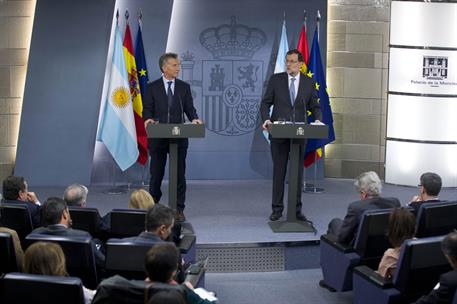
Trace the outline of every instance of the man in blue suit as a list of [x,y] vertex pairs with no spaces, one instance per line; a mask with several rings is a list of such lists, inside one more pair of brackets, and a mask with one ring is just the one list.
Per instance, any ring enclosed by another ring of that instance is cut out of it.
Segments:
[[[143,118],[145,126],[155,123],[184,123],[184,113],[193,124],[201,124],[193,104],[193,100],[190,85],[183,81],[177,79],[180,71],[180,62],[176,53],[164,53],[159,60],[159,66],[163,74],[162,77],[147,85],[147,91],[143,103]],[[151,174],[149,191],[157,204],[162,196],[161,188],[169,146],[169,139],[149,139],[148,144],[150,156],[150,172]],[[177,200],[177,210],[176,217],[177,221],[186,221],[184,216],[186,183],[185,176],[186,158],[188,146],[188,139],[178,139],[178,169]]]

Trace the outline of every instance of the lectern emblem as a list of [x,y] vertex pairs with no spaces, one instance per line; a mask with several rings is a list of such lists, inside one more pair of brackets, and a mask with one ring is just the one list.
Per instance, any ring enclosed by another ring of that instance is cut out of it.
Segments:
[[304,136],[304,131],[303,127],[299,127],[296,132],[296,135],[299,136]]
[[175,136],[179,136],[180,134],[180,127],[176,126],[175,125],[172,129],[172,135]]

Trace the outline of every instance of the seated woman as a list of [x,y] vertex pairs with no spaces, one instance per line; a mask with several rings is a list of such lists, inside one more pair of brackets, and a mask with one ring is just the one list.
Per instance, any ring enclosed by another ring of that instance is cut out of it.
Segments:
[[154,206],[155,203],[153,198],[150,194],[149,192],[148,192],[143,189],[139,189],[132,192],[128,205],[128,208],[133,209],[142,209],[146,210],[153,206]]
[[[66,263],[65,256],[60,245],[49,242],[37,242],[29,246],[25,252],[23,263],[23,272],[32,274],[36,274],[54,276],[68,276],[66,268]],[[83,287],[85,303],[90,303],[96,291]]]
[[[179,284],[174,279],[177,272],[179,260],[179,251],[173,243],[160,243],[152,247],[147,253],[145,259],[145,267],[148,277],[145,281],[150,282],[158,282],[175,285]],[[189,282],[185,282],[184,284],[186,292],[186,302],[190,304],[208,304],[213,302],[202,298],[193,291],[193,287]]]
[[405,240],[413,238],[415,231],[415,227],[416,221],[413,213],[405,208],[395,208],[390,212],[387,236],[390,243],[393,248],[390,248],[385,251],[377,271],[379,274],[388,279],[392,278],[395,271],[397,262],[400,254],[400,250],[402,245]]

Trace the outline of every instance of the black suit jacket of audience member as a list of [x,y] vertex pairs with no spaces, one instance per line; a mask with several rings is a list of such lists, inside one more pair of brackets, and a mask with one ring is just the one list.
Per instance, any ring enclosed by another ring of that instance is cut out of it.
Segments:
[[419,304],[445,303],[452,303],[453,299],[457,286],[457,270],[453,270],[440,276],[440,280],[439,281],[440,285],[438,289],[433,290],[427,295],[420,298],[416,303]]
[[417,216],[419,212],[420,206],[425,203],[440,202],[445,202],[438,199],[431,199],[433,200],[421,201],[417,201],[409,203],[408,206],[412,207],[414,210],[414,214]]
[[36,228],[41,226],[40,215],[40,211],[41,207],[38,205],[34,203],[26,201],[14,200],[6,200],[6,199],[2,202],[7,205],[9,204],[11,205],[15,205],[17,204],[25,206],[28,210],[32,220],[33,228]]
[[338,242],[344,244],[351,244],[354,242],[356,235],[361,219],[363,212],[367,210],[384,209],[392,208],[396,207],[400,207],[400,201],[396,198],[392,198],[375,197],[364,200],[361,200],[353,202],[348,206],[348,210],[340,230],[338,234]]
[[103,248],[98,240],[92,238],[93,237],[87,232],[82,230],[69,228],[63,225],[57,224],[55,225],[49,225],[45,227],[40,227],[32,231],[30,235],[36,234],[57,236],[61,236],[71,238],[85,238],[90,237],[92,239],[91,243],[94,253],[96,263],[98,267],[104,268],[105,262],[105,257],[103,253]]
[[114,241],[114,242],[118,241],[123,242],[129,242],[140,245],[153,245],[159,243],[163,243],[164,241],[158,236],[152,233],[148,232],[144,231],[146,232],[141,232],[138,236],[119,239],[110,239],[110,241]]

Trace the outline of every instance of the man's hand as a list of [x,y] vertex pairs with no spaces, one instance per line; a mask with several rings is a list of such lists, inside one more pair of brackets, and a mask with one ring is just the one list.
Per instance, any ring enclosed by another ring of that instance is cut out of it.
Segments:
[[187,286],[189,289],[193,290],[194,288],[194,287],[189,281],[185,281],[183,284]]
[[148,119],[144,121],[144,123],[145,129],[149,124],[153,124],[156,122],[152,119]]
[[39,201],[35,193],[33,192],[27,192],[27,199],[28,201],[36,204],[37,203],[39,203]]
[[420,195],[415,195],[417,196],[414,196],[410,202],[410,203],[415,202],[422,201],[422,199]]
[[192,124],[203,124],[203,122],[199,119],[194,119],[193,121],[192,119]]
[[269,120],[265,120],[265,121],[262,126],[263,130],[268,130],[269,125],[270,125],[273,123]]

